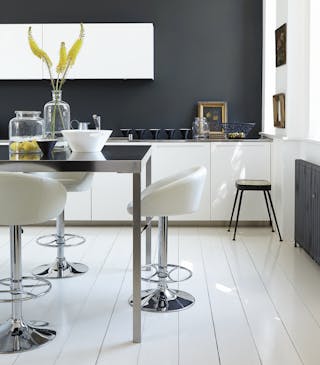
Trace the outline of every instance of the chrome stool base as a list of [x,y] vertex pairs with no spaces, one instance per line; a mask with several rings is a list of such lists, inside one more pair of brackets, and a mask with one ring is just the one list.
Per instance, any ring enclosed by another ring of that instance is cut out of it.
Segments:
[[[174,312],[178,311],[183,310],[192,306],[195,302],[195,298],[190,294],[186,292],[178,290],[166,288],[159,288],[155,289],[151,289],[147,290],[141,292],[141,310],[151,312]],[[129,301],[129,303],[132,307],[133,304],[132,297]]]
[[17,353],[32,350],[54,339],[56,335],[56,331],[52,329],[45,327],[38,327],[30,325],[22,321],[13,321],[12,319],[0,325],[0,353]]
[[69,278],[78,276],[86,273],[89,269],[87,265],[80,263],[71,262],[67,262],[65,259],[63,260],[56,259],[55,263],[41,265],[32,270],[32,274],[38,277],[52,279],[65,278]]

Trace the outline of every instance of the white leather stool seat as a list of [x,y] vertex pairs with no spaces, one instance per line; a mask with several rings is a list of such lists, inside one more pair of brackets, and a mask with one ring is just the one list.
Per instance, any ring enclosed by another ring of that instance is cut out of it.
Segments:
[[[42,177],[19,173],[0,172],[0,224],[10,226],[10,267],[11,276],[0,280],[1,288],[0,292],[1,296],[10,294],[11,298],[0,299],[0,302],[11,302],[11,318],[7,321],[0,324],[0,353],[17,353],[34,349],[54,339],[57,332],[45,325],[39,327],[23,320],[22,309],[22,301],[29,300],[45,294],[51,289],[50,281],[22,275],[22,247],[21,240],[22,230],[21,225],[38,224],[55,217],[63,211],[66,200],[66,189],[57,181]],[[30,282],[36,282],[32,291]]]
[[[166,178],[160,180],[148,186],[141,194],[141,216],[160,216],[181,215],[195,212],[199,207],[207,172],[205,167],[202,166],[198,167],[193,167]],[[132,201],[128,205],[127,209],[130,214],[133,214],[133,210]]]
[[33,176],[28,174],[0,172],[0,225],[25,225],[41,223],[53,218],[60,214],[64,208],[66,200],[66,189],[57,181],[37,176]]
[[[167,263],[168,245],[168,216],[177,215],[189,214],[198,210],[203,192],[207,172],[205,167],[200,166],[188,169],[166,178],[160,180],[147,187],[141,194],[141,215],[148,217],[159,216],[158,233],[158,262],[155,264],[149,264],[145,267],[150,274],[147,278],[142,276],[143,280],[157,283],[157,288],[153,289],[148,289],[141,292],[141,306],[142,310],[154,312],[165,312],[178,311],[190,307],[195,301],[194,297],[188,293],[182,290],[169,288],[168,284],[179,281],[186,280],[192,276],[192,272],[187,268],[177,265]],[[133,214],[132,201],[127,208],[129,213]],[[178,279],[175,279],[171,274],[179,270]],[[180,275],[181,271],[186,273],[184,278]],[[132,299],[129,304],[133,304]]]
[[59,181],[65,187],[68,192],[79,192],[86,191],[90,189],[93,177],[93,173],[83,172],[41,172],[32,174],[35,175],[53,179]]

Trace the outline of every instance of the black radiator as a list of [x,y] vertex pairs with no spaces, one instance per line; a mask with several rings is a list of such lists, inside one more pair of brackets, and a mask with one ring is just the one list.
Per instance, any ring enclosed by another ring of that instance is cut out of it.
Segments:
[[300,245],[316,262],[320,264],[320,166],[311,163],[303,160],[296,160],[295,163],[295,243]]

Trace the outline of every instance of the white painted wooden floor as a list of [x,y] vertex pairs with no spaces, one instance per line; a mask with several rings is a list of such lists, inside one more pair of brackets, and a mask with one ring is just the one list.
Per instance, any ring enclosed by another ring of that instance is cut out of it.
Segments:
[[[197,365],[253,365],[258,364],[273,365],[320,365],[320,268],[300,249],[294,248],[290,242],[279,243],[277,236],[265,228],[241,228],[236,243],[231,240],[231,234],[220,228],[170,228],[169,239],[170,262],[178,262],[193,269],[194,275],[188,282],[180,283],[180,287],[196,296],[196,304],[184,312],[165,314],[143,313],[143,341],[140,345],[131,343],[131,309],[127,302],[131,292],[131,230],[127,228],[76,227],[68,230],[85,235],[88,241],[85,245],[67,251],[68,257],[88,264],[91,271],[79,278],[54,281],[52,290],[46,297],[24,303],[24,319],[49,321],[59,334],[54,341],[40,349],[18,355],[0,355],[0,365],[68,365],[72,364],[81,365]],[[50,261],[55,257],[55,250],[37,246],[34,240],[37,235],[52,231],[52,227],[26,228],[23,237],[23,250],[24,272],[28,272],[36,265]],[[8,275],[9,269],[8,229],[0,228],[0,276]],[[0,321],[9,317],[10,305],[0,304]],[[153,229],[154,243],[157,229]]]

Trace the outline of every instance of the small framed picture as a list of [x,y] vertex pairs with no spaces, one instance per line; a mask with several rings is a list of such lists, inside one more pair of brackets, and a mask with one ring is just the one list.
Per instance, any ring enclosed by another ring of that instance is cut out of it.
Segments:
[[274,123],[274,127],[281,128],[285,128],[285,94],[281,93],[273,96],[273,105]]
[[199,101],[198,104],[198,117],[206,117],[209,126],[210,134],[216,133],[220,134],[223,132],[223,128],[222,123],[228,123],[228,117],[227,102],[223,101],[224,102],[218,101]]
[[276,60],[276,67],[278,67],[286,64],[286,53],[287,33],[287,24],[283,24],[282,26],[278,28],[275,32]]

